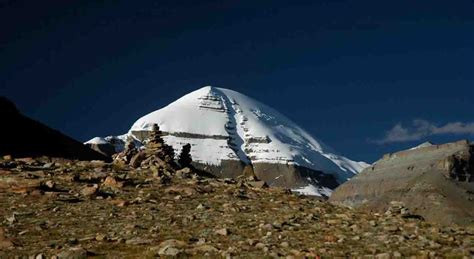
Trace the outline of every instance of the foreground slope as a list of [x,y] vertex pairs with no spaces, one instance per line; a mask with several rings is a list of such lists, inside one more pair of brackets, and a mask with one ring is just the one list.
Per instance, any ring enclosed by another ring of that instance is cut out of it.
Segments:
[[315,193],[331,191],[321,188],[326,187],[331,189],[360,171],[368,165],[362,162],[355,162],[336,153],[330,148],[320,142],[287,118],[273,109],[249,97],[231,90],[207,86],[190,93],[163,108],[146,115],[137,120],[126,135],[95,140],[99,141],[106,140],[116,146],[118,151],[122,148],[124,139],[131,136],[139,141],[145,140],[152,125],[157,124],[166,135],[164,140],[178,151],[186,142],[192,145],[191,154],[195,163],[203,165],[205,170],[210,171],[216,175],[226,177],[234,177],[241,174],[244,165],[248,164],[252,165],[256,175],[272,185],[291,187],[304,187],[309,184],[313,185]]
[[385,211],[391,201],[401,201],[413,212],[422,216],[429,221],[445,224],[474,225],[474,148],[467,140],[441,145],[434,145],[426,143],[411,149],[387,155],[347,182],[337,188],[331,197],[330,201],[357,207],[366,208],[377,211]]
[[77,258],[96,257],[119,258],[186,257],[211,258],[240,256],[246,258],[286,257],[360,258],[406,258],[412,256],[423,258],[451,257],[458,258],[474,256],[474,229],[432,225],[413,217],[405,217],[399,214],[378,214],[346,208],[315,199],[289,194],[285,189],[252,187],[244,178],[239,180],[206,178],[191,174],[161,174],[157,171],[142,168],[136,169],[98,162],[56,161],[54,166],[45,168],[43,160],[18,160],[6,162],[9,168],[1,168],[5,163],[0,161],[0,258],[29,257],[42,258],[57,255],[61,258]]

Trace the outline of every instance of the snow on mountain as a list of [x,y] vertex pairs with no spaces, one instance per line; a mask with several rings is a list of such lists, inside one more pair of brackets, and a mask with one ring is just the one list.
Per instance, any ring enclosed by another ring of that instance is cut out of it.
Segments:
[[312,184],[305,185],[307,186],[292,189],[292,191],[293,191],[299,194],[310,196],[316,196],[320,197],[324,196],[328,197],[332,195],[333,190],[323,186],[316,186]]
[[425,142],[412,148],[409,149],[412,150],[413,150],[422,148],[427,147],[435,145],[434,144],[428,141]]
[[[149,131],[154,123],[158,124],[161,130],[167,134],[164,139],[167,144],[172,145],[178,152],[184,144],[190,143],[193,161],[203,164],[218,166],[225,160],[235,160],[254,164],[259,163],[296,165],[334,175],[342,183],[369,165],[365,163],[353,161],[336,153],[332,149],[313,137],[286,117],[275,110],[249,97],[229,89],[206,86],[190,93],[163,108],[148,114],[138,119],[127,134],[116,137],[106,137],[106,141],[115,140],[116,150],[121,148],[120,140],[124,140],[129,136],[136,138],[142,132]],[[316,192],[325,194],[329,192],[322,189]],[[316,191],[308,187],[307,191]]]
[[109,143],[103,138],[99,137],[95,137],[90,140],[84,143],[85,144],[105,144]]

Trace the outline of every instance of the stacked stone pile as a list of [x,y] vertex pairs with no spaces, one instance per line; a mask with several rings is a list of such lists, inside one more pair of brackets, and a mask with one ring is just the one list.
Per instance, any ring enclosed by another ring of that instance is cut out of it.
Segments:
[[166,144],[162,138],[163,134],[159,129],[158,125],[154,124],[151,131],[149,138],[146,140],[145,145],[142,149],[137,149],[133,143],[133,141],[128,141],[125,150],[117,155],[114,161],[119,164],[126,164],[135,169],[150,170],[154,177],[160,178],[162,183],[169,183],[172,176],[177,176],[181,178],[191,178],[195,176],[196,172],[191,165],[192,159],[190,155],[191,146],[188,144],[184,146],[181,152],[177,164],[175,161],[175,153],[173,147]]
[[132,138],[128,138],[126,144],[125,143],[125,148],[123,152],[116,154],[113,156],[114,162],[118,163],[122,163],[127,164],[129,163],[132,157],[138,153],[138,149],[136,147],[134,142]]

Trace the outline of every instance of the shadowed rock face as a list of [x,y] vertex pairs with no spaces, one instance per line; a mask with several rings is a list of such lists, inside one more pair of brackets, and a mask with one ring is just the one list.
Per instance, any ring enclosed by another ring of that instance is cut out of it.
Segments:
[[402,201],[412,213],[421,215],[427,220],[444,224],[474,224],[474,184],[473,180],[474,166],[474,148],[467,140],[441,145],[426,146],[386,155],[381,159],[355,177],[338,187],[329,199],[333,202],[383,212],[388,208],[390,201]]
[[293,188],[305,186],[309,184],[313,184],[317,186],[324,186],[331,189],[336,188],[339,184],[334,176],[318,171],[295,165],[262,163],[254,163],[253,166],[255,174],[258,178],[265,181],[271,186],[276,186],[289,188]]
[[94,151],[81,143],[57,131],[52,129],[41,123],[24,116],[18,111],[13,103],[4,97],[0,97],[0,117],[2,121],[0,129],[0,155],[11,155],[14,157],[34,157],[45,156],[84,160],[107,160],[107,157]]
[[209,173],[219,178],[235,178],[241,175],[242,175],[245,165],[244,163],[238,160],[222,160],[221,165],[217,166],[218,165],[211,165],[194,162],[192,162],[192,164],[195,168]]
[[[293,188],[305,186],[309,184],[321,185],[332,189],[336,188],[339,184],[334,176],[295,165],[291,165],[274,163],[255,163],[249,166],[253,167],[253,172],[258,179],[265,181],[270,186],[290,188]],[[222,178],[234,178],[243,175],[246,164],[241,161],[235,160],[223,160],[221,165],[217,166],[211,165],[206,165],[193,162],[193,166],[198,169],[208,172],[217,177]]]

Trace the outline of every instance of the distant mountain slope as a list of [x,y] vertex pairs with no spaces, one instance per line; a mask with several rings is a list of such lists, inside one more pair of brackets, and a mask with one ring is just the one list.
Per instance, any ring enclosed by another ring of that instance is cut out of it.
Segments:
[[388,207],[391,201],[401,201],[414,213],[422,216],[428,220],[448,225],[454,223],[462,225],[474,224],[474,147],[467,140],[442,145],[424,144],[408,150],[386,155],[381,159],[350,180],[338,187],[333,193],[330,199],[332,202],[384,212]]
[[[237,164],[252,164],[257,175],[274,185],[293,186],[303,187],[307,184],[311,184],[321,187],[319,181],[331,182],[331,188],[337,185],[337,181],[342,183],[368,165],[362,162],[356,162],[337,154],[333,150],[314,138],[290,120],[275,110],[249,97],[231,90],[207,86],[190,93],[163,108],[145,115],[135,122],[128,133],[122,136],[114,137],[108,137],[109,143],[112,139],[119,151],[124,142],[117,141],[130,136],[142,142],[153,124],[158,124],[161,130],[167,134],[164,138],[166,142],[178,150],[186,143],[190,143],[192,147],[191,152],[194,162],[205,165],[210,169],[221,175],[234,175],[241,172],[242,167]],[[234,168],[232,172],[228,172],[228,167]],[[333,180],[325,179],[329,176],[333,176]],[[326,189],[320,191],[327,193]]]
[[16,108],[14,104],[5,97],[0,97],[0,117],[3,122],[0,127],[0,155],[11,155],[14,157],[34,157],[43,156],[58,157],[83,160],[105,160],[108,158],[92,150],[83,144],[57,131],[52,129],[41,123],[22,115]]

